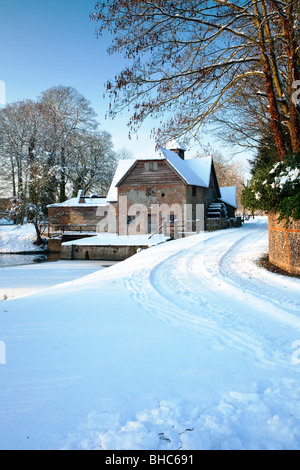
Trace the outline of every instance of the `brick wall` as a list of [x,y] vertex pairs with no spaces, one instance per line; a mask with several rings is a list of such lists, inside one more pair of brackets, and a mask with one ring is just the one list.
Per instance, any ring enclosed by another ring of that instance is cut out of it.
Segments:
[[269,214],[269,259],[271,263],[292,274],[300,275],[300,221],[295,221],[286,228],[284,221],[278,223],[276,214]]
[[[127,219],[124,214],[134,215],[135,210],[134,209],[136,204],[141,204],[146,208],[149,215],[152,213],[152,222],[154,230],[156,226],[161,224],[162,214],[160,213],[155,217],[156,213],[156,209],[163,207],[165,205],[179,209],[179,216],[184,214],[184,206],[187,201],[187,194],[186,185],[184,184],[160,185],[156,184],[147,186],[145,185],[130,187],[123,186],[119,188],[119,203],[118,210],[119,232],[120,234],[124,234],[128,227],[126,227]],[[148,228],[148,221],[146,220],[144,229],[140,233],[148,233],[153,231]],[[120,205],[120,198],[126,197],[127,207],[123,207],[123,201]],[[177,213],[175,218],[178,218]]]

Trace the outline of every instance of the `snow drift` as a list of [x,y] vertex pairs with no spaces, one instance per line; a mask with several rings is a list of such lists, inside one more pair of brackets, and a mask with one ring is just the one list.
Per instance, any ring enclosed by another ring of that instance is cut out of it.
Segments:
[[266,449],[297,449],[300,445],[300,388],[299,383],[300,353],[300,280],[268,272],[257,266],[254,261],[267,249],[267,221],[263,218],[248,223],[241,228],[202,234],[152,247],[119,264],[78,280],[58,285],[24,297],[0,303],[0,340],[6,344],[6,365],[0,365],[0,448],[5,449],[101,449],[125,450]]

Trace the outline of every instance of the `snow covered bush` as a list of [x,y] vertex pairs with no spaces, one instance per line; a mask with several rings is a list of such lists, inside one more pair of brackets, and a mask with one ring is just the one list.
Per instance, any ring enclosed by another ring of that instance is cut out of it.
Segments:
[[242,202],[245,207],[251,210],[262,210],[269,214],[271,212],[279,214],[279,220],[286,219],[288,224],[291,220],[300,220],[300,153],[288,157],[282,161],[276,163],[265,169],[261,169],[257,171],[244,191],[242,197]]

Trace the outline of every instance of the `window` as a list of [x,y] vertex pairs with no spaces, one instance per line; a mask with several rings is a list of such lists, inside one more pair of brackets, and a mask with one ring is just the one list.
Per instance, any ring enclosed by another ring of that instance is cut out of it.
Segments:
[[152,161],[150,162],[145,162],[145,171],[157,171],[158,169],[158,162]]
[[149,162],[149,171],[157,171],[158,167],[158,163],[156,162]]
[[197,194],[197,187],[196,186],[192,186],[192,195],[194,198]]
[[134,222],[136,217],[134,216],[127,216],[127,224],[132,224],[130,223]]

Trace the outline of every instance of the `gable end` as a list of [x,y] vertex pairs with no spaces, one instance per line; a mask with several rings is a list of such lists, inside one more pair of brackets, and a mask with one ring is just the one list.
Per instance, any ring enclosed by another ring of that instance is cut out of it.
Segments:
[[186,182],[169,163],[167,160],[153,160],[149,161],[141,160],[135,163],[117,184],[116,187],[127,186],[138,186],[158,184],[187,184]]

